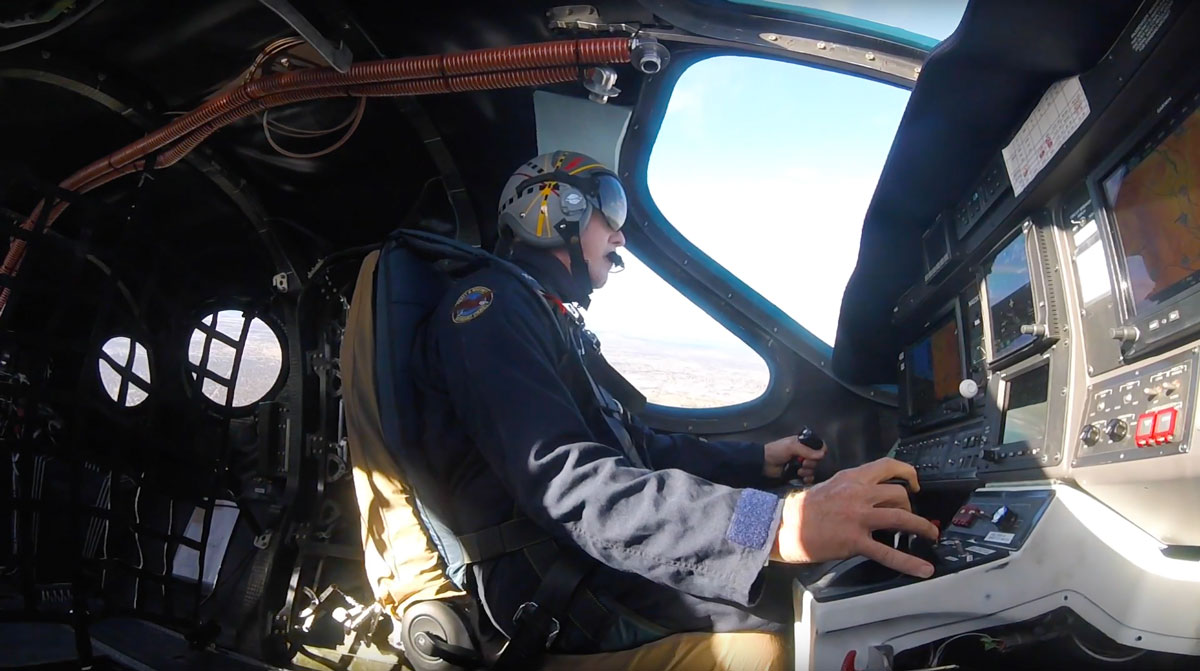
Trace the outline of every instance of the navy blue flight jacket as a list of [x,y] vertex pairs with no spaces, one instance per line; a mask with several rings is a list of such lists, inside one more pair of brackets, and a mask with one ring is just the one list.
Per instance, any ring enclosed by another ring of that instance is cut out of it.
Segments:
[[[513,274],[490,266],[457,281],[430,319],[417,343],[413,362],[423,426],[421,444],[445,501],[453,501],[452,510],[439,512],[459,536],[503,523],[523,513],[563,546],[577,548],[601,564],[584,582],[590,595],[625,619],[610,632],[565,632],[559,647],[584,651],[625,647],[680,631],[777,630],[787,622],[787,612],[764,618],[753,612],[762,592],[762,577],[780,520],[783,499],[767,490],[780,484],[763,476],[763,445],[755,443],[704,440],[688,435],[659,433],[630,418],[624,424],[649,468],[637,468],[623,452],[613,431],[599,414],[578,405],[558,367],[572,352],[547,319],[544,299]],[[473,567],[467,579],[495,625],[510,634],[513,614],[538,586],[538,575],[526,553],[518,552]],[[522,249],[512,259],[552,295],[573,303],[571,275],[559,260],[545,251]]]

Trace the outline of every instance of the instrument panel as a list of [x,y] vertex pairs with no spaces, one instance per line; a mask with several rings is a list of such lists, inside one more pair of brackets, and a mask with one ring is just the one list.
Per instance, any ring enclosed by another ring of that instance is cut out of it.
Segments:
[[1103,72],[1089,72],[1053,85],[1030,119],[1062,113],[1042,139],[1055,149],[1039,165],[1021,164],[1013,148],[1027,141],[1029,121],[1013,130],[1012,138],[958,203],[931,222],[922,238],[924,273],[896,306],[894,322],[910,343],[897,357],[897,378],[900,390],[900,437],[891,454],[916,466],[924,488],[972,488],[998,481],[1061,480],[1076,483],[1166,544],[1200,545],[1200,526],[1192,522],[1191,510],[1200,505],[1200,458],[1196,456],[1197,368],[1200,363],[1200,74],[1184,65],[1155,60],[1148,50],[1123,68],[1139,76],[1126,88],[1098,84]]
[[924,333],[898,357],[902,383],[902,428],[907,430],[893,454],[915,465],[924,483],[1019,479],[1032,470],[1055,475],[1063,462],[1064,425],[1050,420],[1066,411],[1073,374],[1071,357],[1059,355],[1071,345],[1063,337],[1063,280],[1058,247],[1052,231],[1040,223],[1050,221],[1045,213],[1025,219],[1019,228],[1001,241],[963,291],[922,325]]

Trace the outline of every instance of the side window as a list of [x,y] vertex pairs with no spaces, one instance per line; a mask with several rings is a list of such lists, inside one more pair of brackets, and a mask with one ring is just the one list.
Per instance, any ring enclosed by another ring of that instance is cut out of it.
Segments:
[[255,316],[248,321],[242,310],[220,310],[205,317],[193,330],[189,340],[188,369],[193,381],[199,373],[203,377],[202,386],[203,395],[220,406],[230,409],[242,408],[258,402],[277,386],[283,367],[283,354],[279,336],[261,319]]
[[126,336],[111,337],[102,347],[97,363],[101,384],[111,399],[119,405],[127,408],[137,406],[147,399],[150,392],[151,380],[148,351],[144,345]]
[[599,337],[604,357],[652,403],[665,406],[694,409],[723,407],[755,400],[766,391],[771,376],[765,361],[752,349],[641,262],[629,250],[621,250],[627,268],[610,276],[606,286],[595,293],[586,316],[588,327]]
[[[905,90],[860,78],[795,64],[741,56],[719,56],[693,63],[678,80],[650,157],[647,178],[651,197],[672,228],[819,339],[832,351],[843,292],[856,263],[863,219],[910,93]],[[753,401],[764,393],[771,378],[765,362],[757,353],[627,252],[627,269],[594,296],[587,323],[600,338],[606,358],[654,404],[684,408],[715,408]]]
[[751,57],[719,56],[693,63],[678,79],[649,160],[647,179],[651,197],[672,228],[832,349],[845,286],[856,264],[863,220],[910,93],[886,84],[806,66]]

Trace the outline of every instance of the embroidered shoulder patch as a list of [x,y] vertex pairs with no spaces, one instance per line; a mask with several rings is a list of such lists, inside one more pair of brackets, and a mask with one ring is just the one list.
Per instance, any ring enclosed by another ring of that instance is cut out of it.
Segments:
[[472,320],[482,314],[493,303],[493,293],[491,289],[481,286],[477,286],[469,289],[460,295],[453,307],[452,318],[455,323],[465,323]]

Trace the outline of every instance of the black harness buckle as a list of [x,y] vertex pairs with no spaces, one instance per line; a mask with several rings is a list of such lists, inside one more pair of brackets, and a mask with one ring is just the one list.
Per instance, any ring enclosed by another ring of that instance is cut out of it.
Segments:
[[[542,613],[539,606],[534,602],[530,601],[522,604],[518,609],[513,618],[514,624],[520,626],[522,621],[528,618],[534,618],[529,626],[538,627],[544,627],[548,625],[548,631],[545,643],[545,648],[549,649],[558,635],[561,629],[559,621],[556,618],[547,616]],[[548,619],[548,622],[538,622],[542,619]]]

